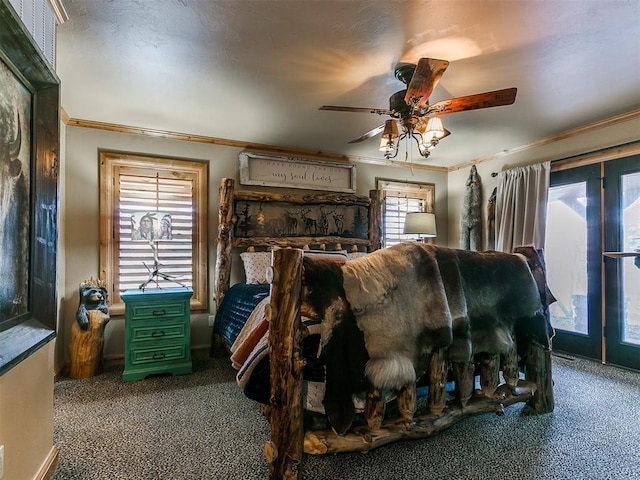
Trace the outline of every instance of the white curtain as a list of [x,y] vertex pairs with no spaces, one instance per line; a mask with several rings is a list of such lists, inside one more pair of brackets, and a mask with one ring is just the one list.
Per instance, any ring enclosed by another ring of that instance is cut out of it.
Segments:
[[495,222],[496,250],[510,253],[514,247],[525,245],[533,245],[537,248],[544,248],[547,205],[550,170],[550,161],[508,170],[499,173],[496,200]]

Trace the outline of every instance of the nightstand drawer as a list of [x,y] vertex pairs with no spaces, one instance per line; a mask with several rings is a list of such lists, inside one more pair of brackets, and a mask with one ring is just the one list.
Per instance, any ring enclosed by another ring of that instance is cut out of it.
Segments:
[[132,313],[130,320],[134,321],[150,319],[154,319],[162,317],[185,317],[185,302],[177,303],[168,303],[145,305],[133,305],[131,309]]
[[170,340],[181,339],[185,337],[185,325],[183,321],[178,323],[170,324],[159,324],[148,326],[140,325],[136,325],[131,328],[131,342],[138,342],[152,340]]
[[130,353],[132,364],[137,364],[159,362],[174,361],[186,358],[186,346],[178,344],[178,345],[160,348],[138,349],[132,349]]

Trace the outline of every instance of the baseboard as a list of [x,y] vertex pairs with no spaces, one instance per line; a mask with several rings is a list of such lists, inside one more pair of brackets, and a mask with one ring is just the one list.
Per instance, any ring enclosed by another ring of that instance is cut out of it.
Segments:
[[35,480],[48,480],[52,479],[58,464],[59,450],[57,447],[53,446],[48,455],[45,461],[42,465],[40,469],[35,478]]

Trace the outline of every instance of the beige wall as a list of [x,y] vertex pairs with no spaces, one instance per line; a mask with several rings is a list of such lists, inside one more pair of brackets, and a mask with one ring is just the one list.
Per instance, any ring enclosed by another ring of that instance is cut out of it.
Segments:
[[[215,263],[215,234],[217,229],[218,189],[220,179],[226,176],[238,180],[238,148],[73,127],[66,127],[62,141],[64,155],[61,162],[60,282],[59,286],[60,310],[55,366],[58,372],[65,364],[68,357],[66,350],[68,336],[78,304],[78,284],[91,276],[97,276],[99,259],[98,202],[98,149],[116,150],[137,153],[205,160],[209,162],[209,229],[210,299],[213,288],[213,267]],[[448,173],[388,167],[357,163],[357,193],[365,195],[375,186],[375,177],[409,181],[430,182],[436,184],[436,212],[439,234],[436,243],[458,248],[460,213],[465,182],[469,171],[469,166]],[[547,160],[555,160],[637,140],[640,120],[636,119],[631,121],[577,136],[477,164],[482,183],[484,206],[497,182],[497,178],[492,178],[491,173],[516,166]],[[124,353],[123,318],[113,317],[105,329],[105,359],[120,359]],[[210,331],[207,320],[208,313],[192,315],[192,347],[205,348],[209,345]],[[241,280],[237,267],[233,272],[232,282]],[[237,184],[238,189],[248,188]]]
[[36,478],[46,470],[48,464],[57,452],[53,446],[53,431],[54,346],[55,342],[51,341],[0,377],[0,445],[4,445],[4,473],[3,480],[23,480]]
[[[67,126],[64,141],[65,154],[61,174],[61,223],[60,258],[64,259],[59,288],[61,311],[58,328],[58,346],[56,352],[56,370],[61,369],[67,360],[67,341],[78,305],[78,284],[91,276],[97,277],[99,262],[99,232],[98,149],[115,150],[136,153],[205,160],[209,162],[209,257],[210,273],[209,277],[210,299],[213,291],[213,268],[215,264],[215,235],[217,230],[218,190],[220,179],[226,176],[238,180],[238,156],[241,150],[237,148],[119,133]],[[436,211],[439,231],[444,233],[438,238],[438,243],[447,244],[447,173],[419,170],[412,170],[364,164],[356,164],[356,185],[358,194],[368,195],[369,190],[375,188],[375,177],[435,183],[436,187]],[[106,328],[104,353],[106,360],[122,358],[124,349],[124,319],[113,316]],[[192,348],[208,348],[211,331],[207,321],[208,313],[192,315]],[[231,282],[238,280],[237,271]],[[248,188],[235,183],[238,189]]]

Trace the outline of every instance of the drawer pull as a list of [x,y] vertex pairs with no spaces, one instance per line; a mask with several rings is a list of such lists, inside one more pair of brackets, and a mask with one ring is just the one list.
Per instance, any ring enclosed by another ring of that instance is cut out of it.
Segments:
[[151,313],[155,316],[160,316],[165,315],[165,310],[155,310]]
[[165,335],[165,332],[163,331],[154,331],[153,333],[152,331],[151,337],[156,338],[157,338],[161,337]]
[[152,357],[155,360],[157,360],[165,358],[165,354],[163,353],[154,353]]

